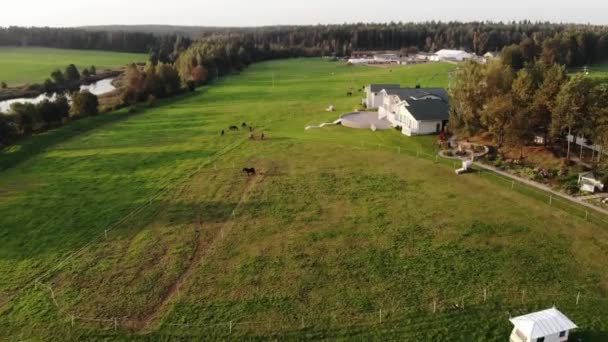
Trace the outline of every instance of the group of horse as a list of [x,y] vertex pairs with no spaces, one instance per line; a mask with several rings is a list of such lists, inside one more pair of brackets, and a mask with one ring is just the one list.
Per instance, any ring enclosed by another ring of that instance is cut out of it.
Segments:
[[[255,139],[253,126],[248,126],[247,122],[243,122],[241,125],[241,129],[244,129],[249,128],[249,133],[250,131],[249,138],[251,140]],[[242,171],[243,172],[247,174],[247,176],[253,176],[257,175],[256,169],[252,167],[250,168],[243,168]],[[236,125],[231,125],[233,126],[229,126],[228,130],[234,132],[238,132],[240,128]],[[221,136],[225,136],[226,132],[223,128],[220,133]],[[261,140],[265,140],[265,136],[263,132],[261,134]]]
[[[229,126],[228,130],[233,132],[237,132],[239,131],[239,127],[236,125],[231,125],[233,126]],[[243,122],[241,125],[242,129],[249,127],[249,131],[252,132],[253,132],[254,128],[252,126],[248,126],[246,122]],[[226,132],[223,128],[220,132],[220,135],[223,136],[227,133]]]
[[[353,88],[351,87],[349,91],[345,94],[349,97],[353,96],[354,92]],[[362,92],[364,90],[362,89],[358,89],[358,92]]]

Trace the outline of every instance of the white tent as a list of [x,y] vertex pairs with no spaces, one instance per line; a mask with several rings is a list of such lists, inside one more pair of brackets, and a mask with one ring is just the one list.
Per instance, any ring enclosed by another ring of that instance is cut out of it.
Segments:
[[511,336],[511,342],[530,341],[559,342],[568,340],[569,331],[578,328],[573,322],[562,313],[554,307],[550,309],[521,316],[510,319],[511,323],[515,326]]

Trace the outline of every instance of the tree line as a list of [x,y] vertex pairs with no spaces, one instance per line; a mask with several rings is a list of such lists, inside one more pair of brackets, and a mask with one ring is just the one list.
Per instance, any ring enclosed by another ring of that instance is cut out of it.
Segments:
[[168,46],[174,47],[176,41],[186,42],[190,40],[177,34],[157,35],[152,33],[128,31],[96,31],[74,28],[24,27],[10,26],[12,27],[0,27],[0,46],[35,46],[55,48],[73,49],[96,50],[137,53],[164,52],[167,57],[174,51],[166,52]]
[[[450,125],[454,131],[469,134],[484,132],[491,133],[499,146],[519,147],[523,153],[523,147],[533,142],[537,136],[542,136],[545,143],[565,141],[570,134],[583,136],[591,143],[598,144],[608,149],[608,84],[599,80],[579,75],[570,76],[562,64],[547,64],[542,61],[532,62],[519,69],[513,68],[508,60],[502,61],[497,60],[484,65],[473,62],[463,64],[450,76],[451,116]],[[566,156],[570,157],[570,142]]]
[[310,55],[328,55],[347,56],[357,50],[402,50],[406,52],[424,51],[433,52],[443,48],[456,48],[479,54],[497,51],[512,45],[522,45],[524,57],[545,50],[544,56],[548,59],[570,66],[582,65],[608,59],[608,27],[604,26],[546,23],[542,22],[520,21],[516,22],[444,22],[367,24],[363,23],[336,25],[294,26],[276,26],[253,28],[200,28],[199,40],[193,40],[192,27],[189,34],[177,33],[154,34],[141,27],[142,32],[133,31],[139,28],[103,31],[103,27],[87,29],[65,28],[28,28],[16,27],[0,28],[0,45],[30,45],[79,49],[100,49],[104,50],[149,53],[152,62],[172,63],[196,41],[237,41],[248,50],[247,46],[253,46],[259,50],[290,51],[291,56]]
[[27,137],[35,133],[40,133],[67,123],[70,120],[78,119],[87,116],[97,115],[99,102],[96,96],[87,91],[74,93],[69,97],[62,94],[57,95],[51,100],[46,99],[38,103],[13,103],[7,113],[0,112],[0,147],[9,146],[19,139]]

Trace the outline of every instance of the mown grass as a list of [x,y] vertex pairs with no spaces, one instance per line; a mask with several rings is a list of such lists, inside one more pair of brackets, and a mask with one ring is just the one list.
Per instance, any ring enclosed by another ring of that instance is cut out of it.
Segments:
[[[608,234],[606,227],[553,208],[538,199],[506,188],[502,182],[475,175],[456,177],[450,164],[416,157],[417,152],[434,153],[433,137],[406,138],[395,131],[378,132],[351,130],[340,126],[305,132],[305,126],[334,120],[337,114],[323,111],[331,103],[342,113],[352,110],[360,99],[345,96],[348,89],[372,82],[397,82],[406,85],[445,86],[450,65],[436,64],[388,69],[353,67],[317,60],[299,59],[256,64],[240,75],[231,76],[193,96],[178,99],[133,116],[116,113],[116,121],[82,121],[81,125],[105,125],[74,135],[68,126],[49,133],[57,137],[47,149],[15,147],[0,156],[10,166],[0,174],[0,302],[11,299],[1,310],[0,338],[54,340],[136,339],[149,340],[201,339],[315,339],[504,340],[510,331],[509,316],[556,304],[580,325],[579,336],[591,340],[606,340],[608,328],[608,266],[603,262],[608,255]],[[248,141],[245,131],[219,136],[220,129],[245,122],[265,131],[269,141]],[[50,269],[43,282],[51,287],[61,310],[56,308],[48,290],[41,285],[16,291]],[[254,165],[261,174],[249,180],[239,169]],[[83,250],[57,271],[52,268],[72,252]],[[106,239],[103,231],[137,208],[138,212],[110,230]],[[44,134],[24,143],[32,145],[50,139]],[[578,306],[575,301],[578,291],[583,295]],[[109,320],[95,323],[81,318]],[[484,303],[483,288],[490,294]]]
[[10,87],[34,83],[42,83],[45,79],[49,78],[51,73],[57,69],[64,70],[67,65],[74,64],[81,70],[94,65],[98,71],[120,67],[129,63],[146,61],[147,57],[145,54],[138,54],[85,50],[58,49],[33,47],[0,47],[0,81],[5,81]]

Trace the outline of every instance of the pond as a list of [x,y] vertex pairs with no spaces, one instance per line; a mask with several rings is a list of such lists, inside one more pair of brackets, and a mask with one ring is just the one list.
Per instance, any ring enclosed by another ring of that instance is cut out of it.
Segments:
[[[56,93],[50,95],[48,94],[42,94],[34,98],[19,98],[2,101],[0,101],[0,111],[5,113],[10,110],[10,106],[14,103],[31,103],[36,104],[48,99],[48,100],[53,101],[56,99],[57,95]],[[108,78],[93,83],[88,85],[83,85],[80,87],[80,91],[88,90],[95,95],[102,95],[110,92],[116,89],[112,83],[116,78]]]

